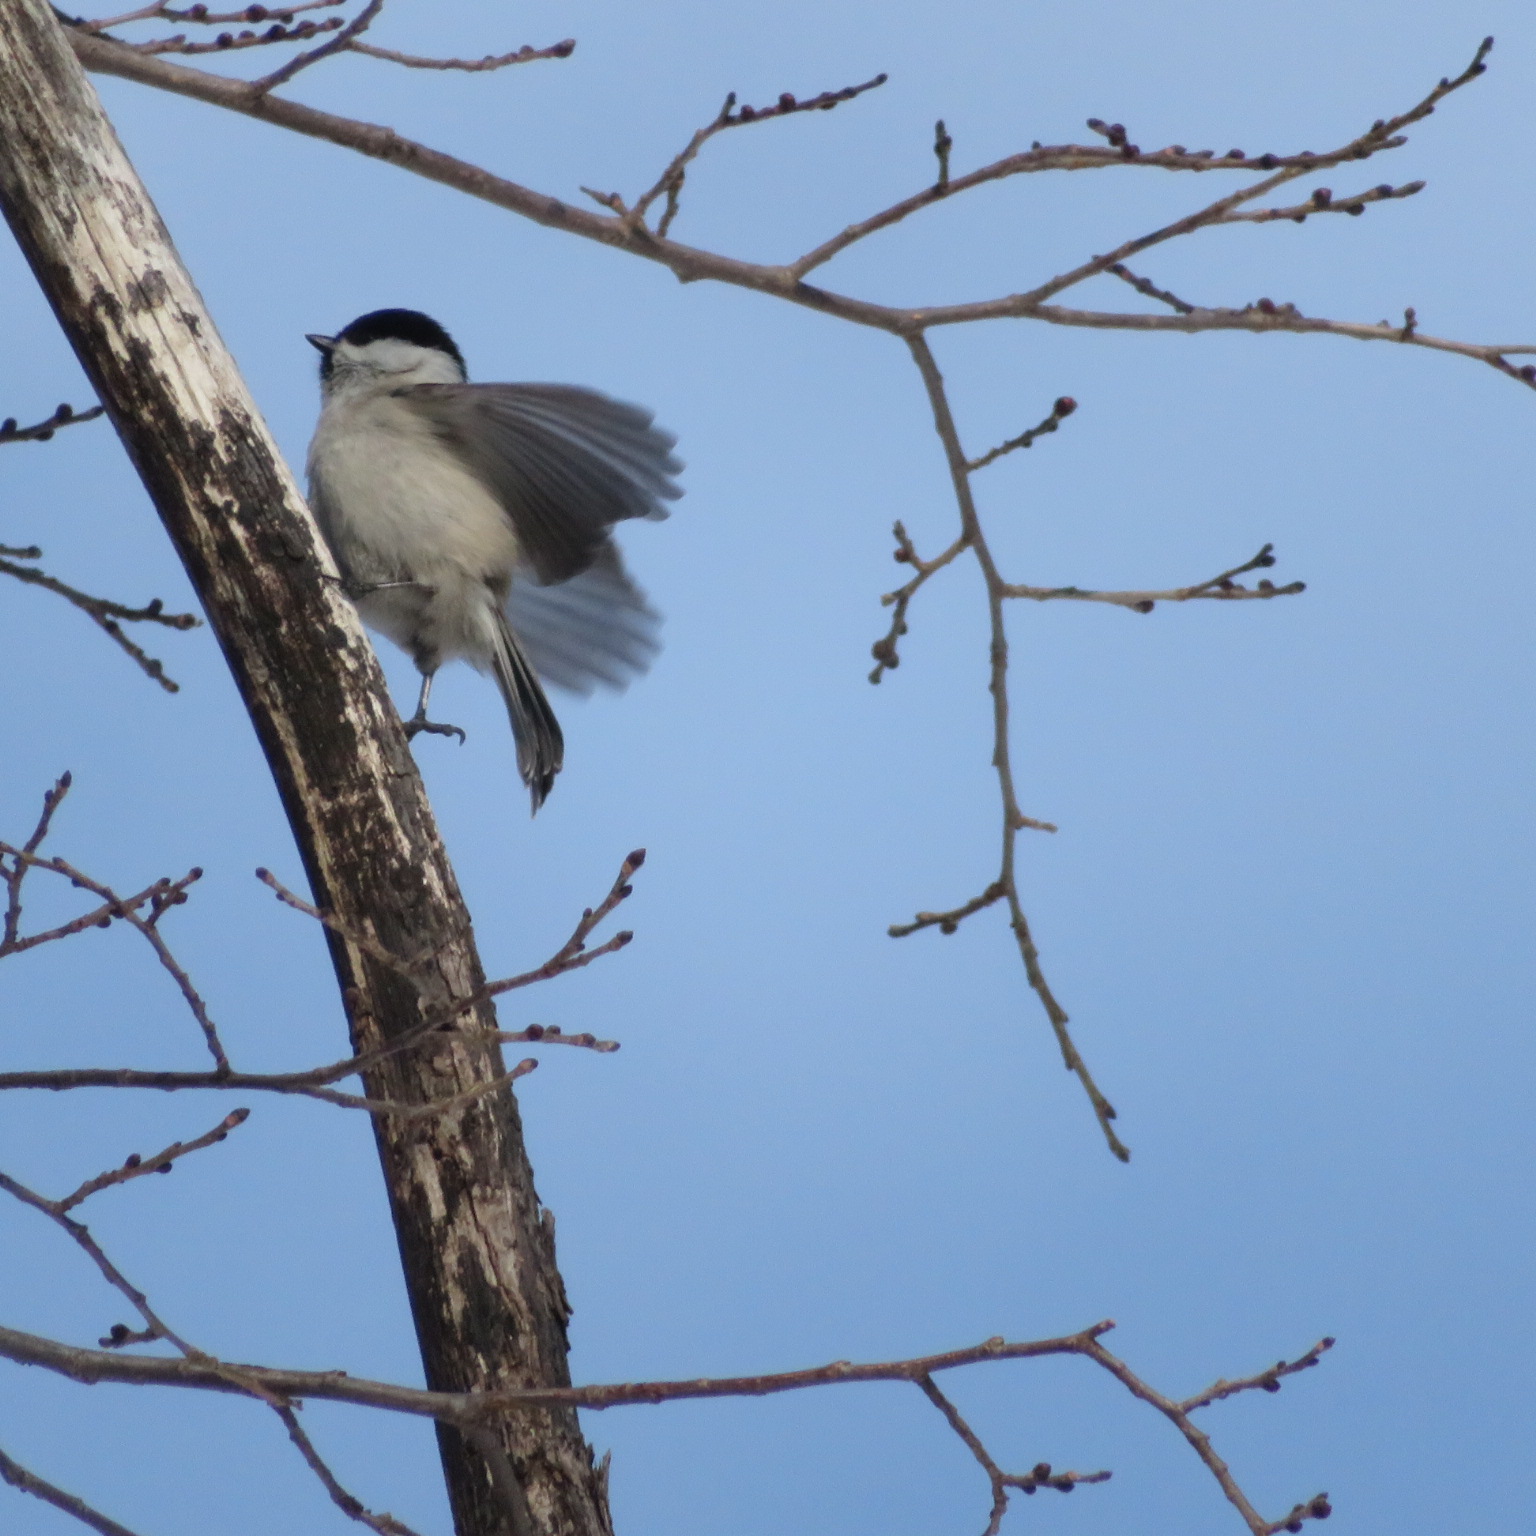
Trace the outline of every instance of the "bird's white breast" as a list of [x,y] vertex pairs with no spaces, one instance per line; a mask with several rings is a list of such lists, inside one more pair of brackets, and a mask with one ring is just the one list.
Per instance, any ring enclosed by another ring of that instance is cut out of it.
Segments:
[[325,406],[310,450],[309,471],[323,528],[350,580],[362,582],[412,579],[429,584],[446,570],[506,582],[517,562],[517,545],[511,522],[496,498],[403,400],[386,391],[337,398]]
[[519,557],[511,521],[497,499],[404,401],[385,390],[344,391],[326,402],[308,455],[314,512],[367,621],[409,651],[427,670],[458,654],[481,664],[489,650],[495,611],[504,599]]

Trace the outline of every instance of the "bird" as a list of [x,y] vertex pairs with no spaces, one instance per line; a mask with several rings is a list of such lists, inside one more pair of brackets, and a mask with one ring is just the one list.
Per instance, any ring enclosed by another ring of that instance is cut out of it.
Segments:
[[321,411],[307,457],[310,503],[346,590],[367,623],[408,652],[423,678],[416,711],[404,724],[409,739],[423,732],[464,737],[462,729],[427,718],[432,682],[442,664],[459,657],[494,677],[508,710],[520,774],[537,814],[564,763],[563,734],[540,680],[583,695],[597,686],[621,688],[647,668],[658,649],[659,616],[626,570],[611,530],[621,521],[666,518],[666,503],[680,496],[674,436],[656,426],[651,412],[590,389],[559,383],[470,383],[461,351],[443,325],[419,310],[382,309],[363,314],[334,335],[308,334],[320,355]]

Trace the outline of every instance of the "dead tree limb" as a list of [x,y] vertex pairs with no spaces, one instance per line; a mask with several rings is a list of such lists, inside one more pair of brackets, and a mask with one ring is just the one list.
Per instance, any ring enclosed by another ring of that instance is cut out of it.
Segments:
[[[45,0],[0,0],[0,205],[153,500],[222,645],[280,790],[318,904],[339,919],[326,933],[358,1050],[370,1052],[483,986],[484,978],[466,911],[379,668],[302,500],[170,240]],[[553,1255],[552,1225],[538,1203],[511,1093],[474,1094],[503,1071],[489,999],[464,1013],[464,1029],[444,1033],[436,1050],[383,1055],[364,1077],[369,1098],[414,1104],[468,1094],[462,1114],[409,1121],[377,1116],[374,1123],[428,1381],[437,1390],[464,1392],[567,1385],[566,1300]],[[439,1429],[449,1488],[460,1536],[509,1536],[508,1504],[493,1482],[493,1452],[505,1448],[524,1490],[529,1530],[546,1536],[606,1536],[610,1529],[600,1480],[571,1408],[555,1406],[498,1426],[496,1446],[471,1445],[451,1426]],[[371,957],[349,934],[396,954],[431,954],[431,974],[406,980]]]

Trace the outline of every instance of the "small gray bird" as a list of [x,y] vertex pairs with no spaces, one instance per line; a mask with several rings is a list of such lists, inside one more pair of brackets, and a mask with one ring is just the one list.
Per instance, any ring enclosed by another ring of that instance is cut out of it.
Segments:
[[442,325],[415,310],[384,309],[361,316],[335,336],[308,335],[321,355],[322,410],[308,456],[311,506],[364,620],[408,651],[422,675],[420,698],[406,733],[464,734],[426,717],[432,681],[441,664],[458,656],[495,677],[509,713],[521,776],[538,811],[563,764],[563,737],[539,679],[582,694],[599,685],[621,688],[646,669],[657,648],[658,616],[626,572],[610,531],[620,520],[665,517],[664,501],[680,497],[673,437],[653,425],[651,413],[587,389],[557,384],[469,384],[461,352]]

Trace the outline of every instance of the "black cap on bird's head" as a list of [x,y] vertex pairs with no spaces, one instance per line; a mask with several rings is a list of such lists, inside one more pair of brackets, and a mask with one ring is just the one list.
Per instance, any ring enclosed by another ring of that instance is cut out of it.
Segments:
[[354,320],[335,336],[308,334],[306,339],[321,352],[320,375],[323,380],[329,377],[333,364],[333,353],[341,343],[361,347],[380,340],[396,340],[440,351],[452,358],[462,374],[465,368],[463,357],[449,333],[436,321],[422,312],[406,309],[383,309],[370,312]]

